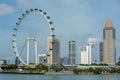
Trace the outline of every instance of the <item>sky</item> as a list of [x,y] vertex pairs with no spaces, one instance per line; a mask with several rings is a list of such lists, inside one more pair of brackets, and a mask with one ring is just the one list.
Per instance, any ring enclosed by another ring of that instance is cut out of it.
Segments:
[[[75,40],[77,44],[77,53],[79,48],[86,45],[89,41],[91,41],[95,43],[95,45],[93,49],[92,58],[94,60],[98,60],[99,62],[99,42],[102,41],[103,41],[103,29],[105,24],[108,19],[111,19],[116,30],[116,56],[117,60],[119,55],[120,57],[120,49],[119,51],[120,45],[120,36],[119,38],[120,31],[119,33],[120,27],[120,1],[118,0],[10,0],[0,0],[0,38],[1,36],[0,43],[0,59],[10,59],[11,63],[14,62],[15,56],[13,48],[12,48],[13,30],[15,27],[16,22],[17,22],[20,15],[31,8],[36,8],[41,9],[46,12],[50,17],[53,22],[53,26],[55,29],[55,31],[54,32],[57,38],[60,39],[61,47],[61,57],[68,56],[68,42],[71,40]],[[27,31],[32,32],[33,29],[35,29],[36,29],[37,31],[38,27],[35,27],[36,26],[41,24],[37,21],[36,20],[35,22],[34,28],[32,27],[28,19],[35,21],[31,17],[36,17],[36,14],[32,14],[26,18],[29,18],[27,19],[25,19],[20,26],[19,35],[22,35],[18,37],[22,37]],[[25,29],[21,27],[23,26],[27,26],[31,27],[29,28]],[[48,30],[50,29],[46,27],[45,29]],[[47,26],[46,22],[45,25]],[[42,17],[38,18],[41,19],[41,18]],[[41,30],[43,29],[42,27]]]

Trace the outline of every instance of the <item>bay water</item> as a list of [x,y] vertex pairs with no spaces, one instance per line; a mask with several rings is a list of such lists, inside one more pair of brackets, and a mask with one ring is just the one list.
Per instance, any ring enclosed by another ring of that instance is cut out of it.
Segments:
[[116,74],[102,75],[104,74],[100,75],[93,75],[95,74],[89,75],[79,75],[81,74],[77,75],[73,74],[69,75],[59,75],[53,74],[43,75],[29,74],[0,74],[0,80],[120,80],[120,74]]

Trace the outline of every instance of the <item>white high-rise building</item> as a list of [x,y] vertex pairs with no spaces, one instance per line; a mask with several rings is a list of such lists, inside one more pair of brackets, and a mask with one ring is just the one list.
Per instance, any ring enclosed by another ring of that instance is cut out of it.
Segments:
[[91,55],[93,44],[90,43],[86,46],[81,48],[80,51],[80,64],[91,64],[92,62],[92,56]]
[[80,64],[88,64],[88,47],[86,45],[84,48],[83,46],[80,50]]
[[56,37],[50,36],[48,38],[48,62],[47,60],[48,64],[49,65],[56,64],[60,63],[60,42]]

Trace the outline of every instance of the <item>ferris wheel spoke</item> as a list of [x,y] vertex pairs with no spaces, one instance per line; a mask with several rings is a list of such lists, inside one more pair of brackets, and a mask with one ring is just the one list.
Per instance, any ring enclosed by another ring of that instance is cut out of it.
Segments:
[[26,40],[21,50],[20,51],[20,55],[21,57],[22,53],[24,50],[27,43],[27,42]]
[[[47,53],[45,49],[43,48],[45,47],[39,46],[41,50],[45,53]],[[40,41],[37,42],[40,44]]]

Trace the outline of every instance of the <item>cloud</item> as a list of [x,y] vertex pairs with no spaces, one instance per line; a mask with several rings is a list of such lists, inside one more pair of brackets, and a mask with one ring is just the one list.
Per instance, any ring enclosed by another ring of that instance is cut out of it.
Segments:
[[102,41],[100,39],[94,38],[88,38],[88,41],[86,42],[91,43],[98,44]]
[[0,4],[0,17],[2,15],[9,14],[13,12],[14,12],[14,8],[13,7],[3,3],[4,4]]
[[35,4],[29,0],[17,0],[17,6],[20,8],[27,8],[35,6]]

